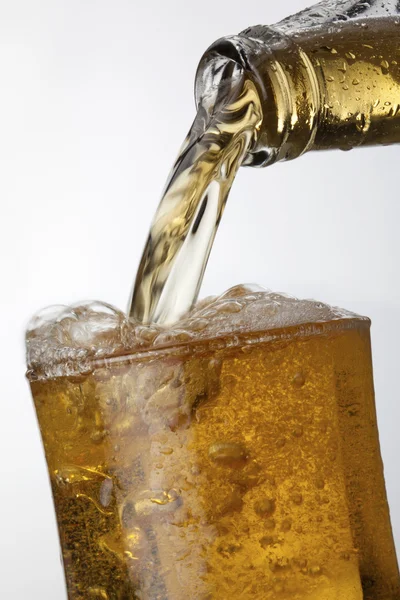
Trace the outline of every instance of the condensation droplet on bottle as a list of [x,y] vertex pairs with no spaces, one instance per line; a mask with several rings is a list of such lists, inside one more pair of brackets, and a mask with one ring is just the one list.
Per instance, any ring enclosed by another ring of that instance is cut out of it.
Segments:
[[399,112],[400,108],[400,104],[394,104],[390,111],[390,116],[395,117]]
[[369,115],[365,115],[364,113],[358,113],[356,116],[356,126],[357,130],[363,133],[365,133],[369,130],[371,123],[371,119]]
[[348,51],[350,52],[345,53],[346,58],[350,61],[354,61],[356,59],[356,55],[352,52]]
[[387,75],[389,72],[389,65],[388,61],[384,60],[382,60],[380,64],[382,73],[383,75]]

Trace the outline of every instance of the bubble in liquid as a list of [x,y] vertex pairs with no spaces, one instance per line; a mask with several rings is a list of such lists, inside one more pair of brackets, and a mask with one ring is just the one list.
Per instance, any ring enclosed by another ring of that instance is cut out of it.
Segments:
[[294,428],[292,432],[293,437],[298,438],[302,437],[303,433],[303,427],[300,425]]
[[241,311],[242,310],[242,306],[239,302],[232,300],[228,300],[228,301],[221,303],[218,304],[217,311],[219,313],[236,313]]
[[275,544],[276,544],[276,539],[275,537],[266,535],[268,536],[263,536],[259,541],[260,544],[263,549],[266,549],[271,546]]
[[283,532],[287,532],[291,530],[292,526],[292,520],[288,518],[286,519],[284,519],[281,524],[281,529]]
[[96,587],[92,587],[88,589],[89,598],[95,600],[109,600],[109,596],[107,592],[104,588]]
[[389,72],[390,67],[388,61],[386,60],[382,60],[380,64],[382,73],[383,75],[387,75]]
[[320,566],[316,565],[312,566],[308,569],[309,576],[310,575],[314,577],[320,576],[322,574],[322,570]]
[[266,519],[268,520],[264,521],[263,525],[266,530],[271,531],[275,529],[276,525],[275,520],[273,519]]
[[188,321],[188,327],[193,331],[198,332],[202,331],[207,327],[209,323],[208,320],[199,318]]
[[303,497],[301,493],[297,492],[295,492],[291,494],[290,498],[293,503],[297,505],[301,505],[303,501]]
[[257,284],[241,284],[231,288],[219,297],[218,300],[221,300],[227,298],[237,298],[242,297],[256,293],[263,292],[267,292],[267,290],[261,286]]
[[307,559],[306,559],[302,557],[298,557],[298,558],[293,559],[293,564],[297,567],[302,570],[305,570],[307,566],[308,562]]
[[275,512],[276,508],[276,503],[275,499],[265,498],[256,501],[254,505],[254,509],[257,515],[264,517],[269,517]]
[[273,572],[287,571],[287,570],[291,569],[291,566],[289,558],[284,556],[280,556],[273,560],[270,564],[270,570]]
[[219,495],[219,496],[215,501],[215,505],[214,509],[216,514],[221,517],[227,515],[234,513],[240,512],[243,507],[243,500],[241,491],[239,487],[235,487]]
[[296,373],[293,378],[292,383],[295,386],[293,387],[299,388],[303,387],[305,385],[306,379],[304,373],[300,371],[301,372]]
[[168,345],[179,344],[189,342],[193,338],[193,334],[191,332],[178,329],[170,331],[165,331],[161,333],[154,339],[153,344],[159,346],[164,345]]

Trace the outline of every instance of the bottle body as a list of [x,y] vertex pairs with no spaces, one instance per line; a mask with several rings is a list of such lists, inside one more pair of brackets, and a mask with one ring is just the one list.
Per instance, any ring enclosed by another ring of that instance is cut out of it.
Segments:
[[262,104],[264,118],[257,139],[246,160],[246,165],[265,166],[278,160],[293,159],[309,150],[328,149],[341,149],[346,150],[365,145],[400,143],[400,16],[392,16],[342,20],[298,28],[257,26],[248,29],[238,36],[221,40],[210,48],[201,61],[196,82],[196,94],[199,99],[206,86],[207,67],[218,55],[223,54],[240,63],[257,86]]

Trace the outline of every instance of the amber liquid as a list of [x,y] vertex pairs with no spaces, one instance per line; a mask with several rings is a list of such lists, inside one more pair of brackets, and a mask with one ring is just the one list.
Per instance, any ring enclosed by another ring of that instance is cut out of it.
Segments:
[[139,357],[131,356],[100,362],[88,376],[32,382],[32,389],[45,447],[55,503],[70,600],[86,599],[119,600],[207,600],[291,600],[394,600],[400,598],[399,580],[384,484],[375,413],[368,322],[356,319],[275,330],[270,340],[249,344],[239,335],[195,343]]

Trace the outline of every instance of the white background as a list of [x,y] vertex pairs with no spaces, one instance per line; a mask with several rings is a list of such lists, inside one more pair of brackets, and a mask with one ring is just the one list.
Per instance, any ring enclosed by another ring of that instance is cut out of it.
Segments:
[[[23,328],[32,313],[45,305],[95,298],[125,308],[148,228],[167,174],[194,115],[193,80],[197,63],[206,47],[219,36],[236,33],[252,24],[271,23],[306,6],[306,0],[284,0],[280,2],[224,0],[154,0],[140,3],[133,0],[0,0],[0,163],[2,287],[1,400],[0,438],[1,450],[1,534],[0,539],[1,597],[10,600],[60,600],[65,597],[53,511],[41,444],[24,372]],[[397,267],[400,245],[399,226],[399,148],[387,148],[310,154],[298,160],[262,170],[242,169],[234,186],[204,280],[203,295],[220,292],[237,283],[253,281],[274,289],[339,305],[371,317],[378,414],[394,532],[400,547],[399,406],[400,378],[398,360],[400,277]]]

